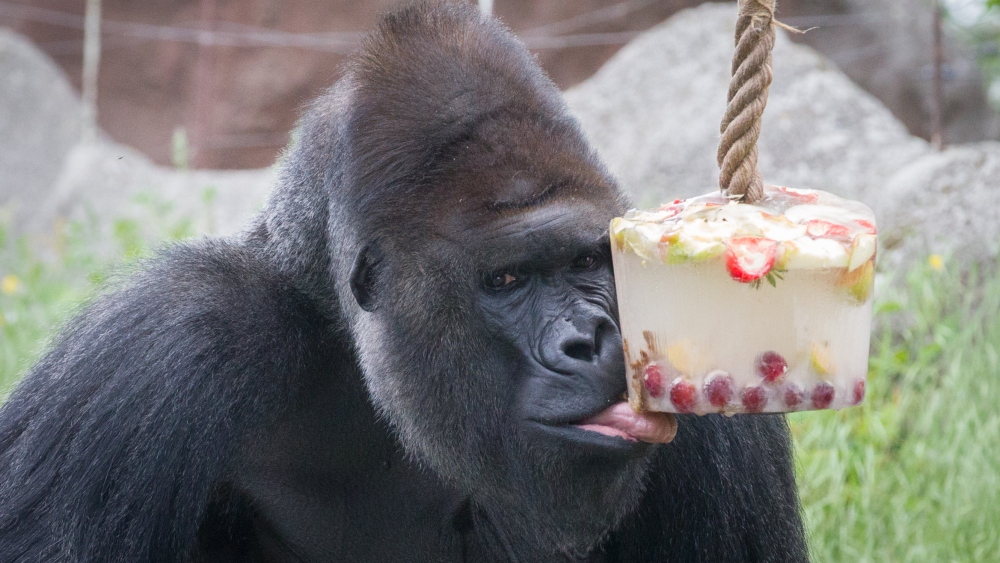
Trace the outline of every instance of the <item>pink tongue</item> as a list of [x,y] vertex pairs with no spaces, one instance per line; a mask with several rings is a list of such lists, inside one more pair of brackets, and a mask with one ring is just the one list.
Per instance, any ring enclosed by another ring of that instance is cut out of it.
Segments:
[[676,420],[673,415],[665,413],[637,413],[625,402],[620,402],[575,426],[582,429],[610,436],[615,436],[634,441],[641,441],[651,443],[668,443],[674,438],[677,428]]

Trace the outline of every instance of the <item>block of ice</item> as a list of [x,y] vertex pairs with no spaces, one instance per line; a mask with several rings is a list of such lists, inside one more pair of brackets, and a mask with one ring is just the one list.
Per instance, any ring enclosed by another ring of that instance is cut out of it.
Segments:
[[717,193],[674,202],[649,211],[633,211],[611,222],[612,250],[629,385],[629,402],[638,411],[709,413],[781,412],[846,407],[862,402],[867,373],[877,235],[874,216],[867,206],[822,191],[769,187],[763,200],[753,205],[734,203]]

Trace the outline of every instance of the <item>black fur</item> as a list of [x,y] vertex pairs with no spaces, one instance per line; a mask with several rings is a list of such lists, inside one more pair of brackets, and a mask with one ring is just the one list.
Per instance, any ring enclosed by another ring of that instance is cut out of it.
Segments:
[[334,87],[310,107],[282,164],[281,180],[265,209],[241,237],[187,244],[165,251],[130,281],[95,301],[73,322],[0,409],[0,561],[801,561],[807,559],[793,476],[788,431],[782,416],[681,417],[675,442],[662,446],[627,442],[568,427],[618,401],[625,384],[606,234],[608,220],[625,209],[625,201],[566,111],[558,91],[506,30],[464,4],[425,4],[387,15]]

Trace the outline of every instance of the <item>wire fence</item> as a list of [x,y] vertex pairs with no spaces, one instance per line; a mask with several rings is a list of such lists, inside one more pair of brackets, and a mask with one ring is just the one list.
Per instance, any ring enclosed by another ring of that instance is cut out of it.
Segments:
[[[234,22],[218,21],[165,25],[109,19],[101,19],[102,49],[124,48],[134,41],[167,41],[193,44],[203,47],[268,48],[293,48],[340,55],[345,55],[355,50],[363,38],[364,33],[347,31],[291,32]],[[664,0],[625,0],[609,6],[599,8],[562,20],[521,31],[519,36],[528,48],[537,51],[626,44],[649,30],[583,32],[588,28],[622,20],[644,9],[663,4]],[[0,21],[6,19],[45,24],[83,31],[86,25],[85,16],[75,13],[0,0]],[[781,18],[784,23],[803,29],[845,26],[868,26],[884,23],[891,13],[873,10],[855,14],[819,14]],[[287,140],[287,134],[255,133],[241,134],[216,135],[204,140],[204,148],[220,149],[282,146]],[[845,48],[829,54],[841,64],[855,64],[887,53],[903,46],[907,38],[893,38]],[[82,53],[84,45],[82,37],[41,43],[40,47],[50,54],[66,56]],[[676,0],[668,0],[677,7],[682,7]]]
[[[239,23],[221,21],[213,23],[213,29],[208,29],[200,22],[184,25],[163,25],[102,19],[102,35],[150,41],[171,41],[209,46],[297,48],[342,54],[348,54],[358,46],[364,34],[359,32],[289,32]],[[580,29],[622,19],[636,12],[663,2],[663,0],[627,0],[562,20],[522,31],[518,34],[530,49],[559,49],[590,46],[625,44],[647,30],[576,33]],[[86,27],[84,15],[0,0],[0,17],[82,30]],[[859,14],[800,16],[782,19],[787,24],[804,28],[867,24],[883,19],[886,14],[872,11]],[[82,39],[78,41],[68,40],[44,44],[65,55],[76,42],[82,51]]]
[[[105,47],[123,46],[127,38],[149,41],[171,41],[208,46],[294,48],[341,54],[348,54],[357,48],[364,34],[360,32],[289,32],[235,22],[217,21],[209,30],[200,22],[184,25],[162,25],[104,19],[102,25]],[[654,6],[664,0],[627,0],[569,18],[520,32],[521,39],[530,49],[539,50],[625,44],[648,30],[575,33],[580,29],[622,19],[640,10]],[[81,30],[85,27],[84,15],[0,0],[0,18],[28,21]],[[781,18],[784,23],[804,29],[867,25],[884,21],[889,14],[880,10],[855,14],[822,14]],[[894,46],[898,41],[868,43],[860,47],[846,49],[840,60],[855,60]],[[66,55],[83,51],[82,38],[41,43],[41,47],[51,54]]]
[[[343,55],[356,49],[365,34],[357,32],[290,32],[234,22],[220,21],[165,25],[123,21],[104,18],[101,22],[102,49],[124,48],[134,41],[165,41],[194,44],[200,47],[293,48]],[[579,30],[624,18],[663,0],[626,0],[566,19],[523,31],[520,35],[527,48],[538,51],[625,44],[647,30],[573,33]],[[38,23],[83,31],[87,25],[85,15],[0,0],[0,18]],[[287,143],[288,133],[234,133],[222,135],[214,135],[198,140],[199,148],[218,150],[282,146]],[[84,49],[83,37],[76,39],[60,40],[38,44],[49,54],[67,56],[82,53]],[[203,136],[195,132],[196,139]]]
[[[357,32],[288,32],[232,22],[217,22],[211,30],[198,23],[187,25],[162,25],[104,19],[102,23],[102,35],[126,37],[150,41],[169,41],[211,46],[250,47],[275,47],[296,48],[343,54],[351,53],[359,44],[364,34]],[[616,32],[557,35],[565,30],[587,26],[619,18],[636,10],[653,4],[656,0],[641,0],[624,2],[570,19],[524,32],[522,38],[529,48],[542,49],[565,48],[595,45],[625,44],[641,32]],[[81,30],[85,27],[85,16],[62,11],[8,2],[0,2],[0,17],[40,23]],[[60,42],[59,49],[64,54],[70,42]]]

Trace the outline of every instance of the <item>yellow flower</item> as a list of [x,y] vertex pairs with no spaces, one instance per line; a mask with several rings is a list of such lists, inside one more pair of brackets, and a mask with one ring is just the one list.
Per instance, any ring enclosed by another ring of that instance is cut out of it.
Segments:
[[7,295],[11,295],[20,289],[21,285],[21,280],[15,275],[9,274],[0,279],[0,292],[1,292]]
[[931,268],[936,271],[940,271],[944,269],[944,264],[942,256],[937,254],[929,255],[928,262]]

